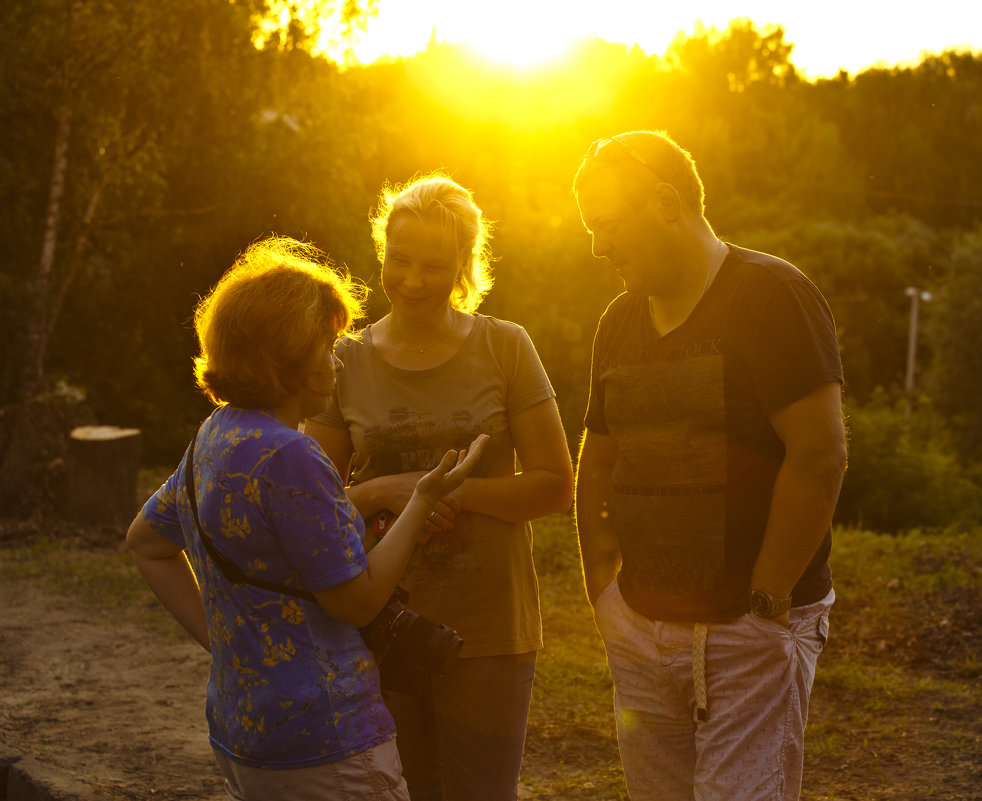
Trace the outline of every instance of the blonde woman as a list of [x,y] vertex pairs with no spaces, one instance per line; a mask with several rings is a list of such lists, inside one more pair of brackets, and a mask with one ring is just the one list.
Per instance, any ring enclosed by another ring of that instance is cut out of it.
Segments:
[[466,456],[447,453],[417,484],[402,515],[383,543],[365,555],[363,521],[346,498],[340,477],[318,444],[297,430],[302,418],[323,411],[332,396],[336,375],[343,367],[332,351],[336,339],[362,311],[352,284],[329,268],[312,246],[278,237],[251,246],[196,309],[195,323],[201,349],[196,371],[200,387],[219,406],[200,428],[183,462],[128,528],[127,541],[140,572],[164,605],[213,658],[206,702],[211,742],[232,801],[358,798],[408,799],[394,740],[394,724],[381,699],[378,670],[357,628],[371,621],[390,597],[433,505],[461,482],[480,456],[481,441]]
[[530,520],[569,509],[573,471],[553,391],[529,337],[520,326],[475,313],[489,286],[489,225],[466,189],[439,173],[383,192],[371,223],[390,312],[357,334],[338,341],[338,353],[347,366],[338,381],[335,406],[305,424],[343,475],[351,476],[347,494],[384,543],[390,519],[401,520],[416,480],[436,463],[442,451],[486,433],[489,437],[481,466],[430,514],[427,527],[432,536],[417,547],[401,584],[409,591],[409,608],[458,632],[465,642],[459,659],[444,677],[426,675],[414,691],[384,691],[385,700],[396,721],[404,770],[413,801],[432,799],[474,801],[516,798],[537,648],[542,642]]

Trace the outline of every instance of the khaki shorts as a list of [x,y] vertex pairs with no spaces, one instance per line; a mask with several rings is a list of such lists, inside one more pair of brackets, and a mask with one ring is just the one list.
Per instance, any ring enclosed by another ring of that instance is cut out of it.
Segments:
[[369,799],[375,801],[410,801],[395,740],[393,739],[343,760],[305,768],[278,770],[264,769],[247,766],[232,760],[222,752],[214,750],[216,759],[225,778],[225,792],[230,801],[296,801],[302,799],[313,801],[334,801],[338,799]]

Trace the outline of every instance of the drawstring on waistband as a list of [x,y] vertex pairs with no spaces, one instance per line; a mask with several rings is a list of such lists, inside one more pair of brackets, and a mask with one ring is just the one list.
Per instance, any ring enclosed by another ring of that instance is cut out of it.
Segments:
[[693,640],[692,663],[693,678],[698,720],[703,722],[708,720],[708,704],[706,680],[706,664],[705,655],[708,633],[708,625],[703,623],[694,624]]

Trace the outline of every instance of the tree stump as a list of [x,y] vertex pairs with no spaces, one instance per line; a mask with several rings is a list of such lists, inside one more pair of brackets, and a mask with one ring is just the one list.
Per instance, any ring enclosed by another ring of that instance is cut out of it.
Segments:
[[139,509],[137,494],[137,482],[142,436],[139,429],[110,426],[82,426],[72,430],[69,438],[67,455],[68,493],[66,516],[75,522],[100,525],[127,525]]

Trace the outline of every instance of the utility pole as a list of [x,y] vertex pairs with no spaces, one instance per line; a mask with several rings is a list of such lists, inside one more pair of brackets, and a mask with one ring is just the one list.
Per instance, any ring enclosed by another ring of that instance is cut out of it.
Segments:
[[914,383],[916,360],[918,322],[920,301],[929,302],[932,298],[931,293],[915,287],[908,287],[905,292],[911,299],[910,319],[909,328],[905,390],[907,401],[906,417],[910,417],[912,411],[914,399]]

